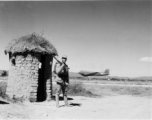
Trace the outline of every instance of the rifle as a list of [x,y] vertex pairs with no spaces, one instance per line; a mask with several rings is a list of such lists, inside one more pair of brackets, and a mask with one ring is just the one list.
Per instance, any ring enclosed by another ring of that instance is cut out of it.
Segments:
[[63,64],[62,63],[67,67],[69,68],[67,69],[70,69],[67,64],[60,61],[54,56],[53,56],[59,64]]

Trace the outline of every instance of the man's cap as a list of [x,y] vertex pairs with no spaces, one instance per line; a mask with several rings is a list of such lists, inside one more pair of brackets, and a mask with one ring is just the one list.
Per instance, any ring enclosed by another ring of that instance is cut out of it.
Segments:
[[64,55],[61,57],[67,59],[67,57],[68,56]]

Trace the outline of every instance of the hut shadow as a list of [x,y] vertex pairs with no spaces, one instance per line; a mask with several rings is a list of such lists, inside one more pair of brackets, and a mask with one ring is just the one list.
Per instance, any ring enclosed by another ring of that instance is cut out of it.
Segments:
[[[59,96],[59,100],[63,101],[65,99],[63,97]],[[52,99],[53,100],[55,100],[55,96],[53,94]],[[68,96],[68,100],[73,100],[73,98],[69,98]]]
[[0,104],[10,104],[8,102],[0,101]]

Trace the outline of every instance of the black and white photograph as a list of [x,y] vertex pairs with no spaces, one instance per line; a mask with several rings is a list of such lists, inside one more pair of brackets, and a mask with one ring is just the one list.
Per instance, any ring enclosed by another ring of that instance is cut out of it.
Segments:
[[36,120],[40,119],[45,120],[103,120],[107,119],[116,120],[152,120],[152,0],[71,0],[63,1],[65,0],[27,1],[12,1],[0,1],[0,120]]

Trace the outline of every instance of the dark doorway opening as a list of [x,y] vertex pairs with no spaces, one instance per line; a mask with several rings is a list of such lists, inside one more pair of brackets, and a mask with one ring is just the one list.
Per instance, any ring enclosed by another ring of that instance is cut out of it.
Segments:
[[46,100],[46,87],[45,72],[46,72],[45,69],[45,62],[46,58],[45,55],[41,55],[40,64],[41,62],[41,67],[39,68],[38,75],[38,85],[37,98],[37,102],[41,102]]

